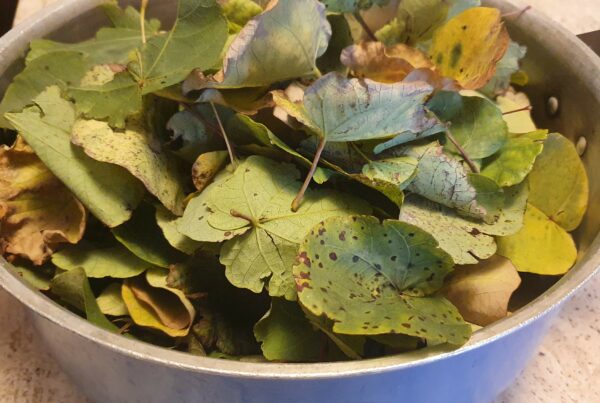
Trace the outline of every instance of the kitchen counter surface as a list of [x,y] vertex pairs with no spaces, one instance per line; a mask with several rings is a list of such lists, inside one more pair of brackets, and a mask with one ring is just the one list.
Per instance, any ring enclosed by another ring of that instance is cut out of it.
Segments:
[[[600,402],[600,359],[600,276],[596,276],[567,303],[557,319],[536,356],[516,382],[501,396],[497,399],[496,403],[565,403],[570,402],[585,403]],[[45,351],[43,346],[37,338],[29,322],[24,308],[4,291],[0,290],[0,369],[0,402],[13,402],[78,403],[87,401]],[[540,10],[576,34],[600,29],[600,0],[522,0],[524,4],[528,4]],[[17,12],[16,22],[20,21],[55,0],[21,0]]]

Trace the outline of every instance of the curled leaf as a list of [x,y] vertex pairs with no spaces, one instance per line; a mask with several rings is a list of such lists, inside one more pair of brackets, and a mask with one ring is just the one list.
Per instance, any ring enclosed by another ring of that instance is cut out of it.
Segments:
[[83,206],[63,184],[52,174],[23,140],[19,136],[12,147],[0,146],[0,254],[22,256],[37,265],[44,263],[61,244],[68,243],[75,244],[82,238],[86,225],[86,212]]
[[202,154],[198,157],[192,167],[192,179],[195,187],[200,192],[205,189],[215,176],[226,164],[228,157],[228,153],[225,151],[216,151]]
[[478,89],[485,85],[495,74],[497,64],[503,57],[508,47],[510,38],[502,22],[500,11],[494,8],[480,7],[468,9],[450,20],[434,33],[429,53],[441,74],[456,79],[463,88],[470,89]]
[[500,256],[495,256],[476,265],[461,267],[455,270],[449,281],[444,288],[444,294],[458,309],[466,321],[482,326],[486,326],[506,316],[510,298],[513,292],[519,287],[521,280],[515,267],[509,260]]
[[304,307],[317,316],[324,314],[335,322],[332,331],[345,334],[372,335],[399,333],[424,338],[433,343],[447,342],[456,345],[462,345],[470,335],[470,326],[464,322],[454,307],[444,298],[433,295],[442,285],[445,277],[452,269],[452,258],[437,247],[437,243],[429,234],[410,224],[389,220],[380,223],[375,217],[335,217],[315,226],[302,243],[294,270],[299,299]]

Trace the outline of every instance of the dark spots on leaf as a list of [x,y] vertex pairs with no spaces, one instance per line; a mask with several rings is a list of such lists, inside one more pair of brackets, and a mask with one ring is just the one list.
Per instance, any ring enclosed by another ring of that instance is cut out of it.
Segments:
[[397,260],[397,256],[392,256],[390,257],[391,261],[396,261]]
[[[352,261],[355,263],[358,262],[359,258],[359,256],[355,255],[352,257]],[[357,276],[356,272],[355,275],[356,276]]]
[[481,232],[476,228],[474,228],[468,233],[473,236],[477,236],[481,234]]
[[435,276],[435,273],[431,273],[431,275],[425,280],[428,282],[432,282]]
[[452,48],[451,53],[450,67],[455,68],[462,55],[462,43],[458,43]]
[[467,25],[464,25],[461,27],[463,31],[466,31],[468,27]]
[[387,316],[384,316],[384,319],[389,320],[391,320],[391,317]]
[[312,304],[313,309],[317,309],[319,307],[315,304]]
[[368,329],[368,326],[362,326],[363,329],[366,330]]
[[388,244],[392,244],[392,240],[388,240]]
[[366,321],[362,323],[365,325],[370,325],[370,322]]
[[320,287],[320,289],[323,293],[327,293],[328,291],[326,288],[322,287]]
[[298,258],[299,262],[302,263],[309,268],[311,267],[311,261],[306,251],[302,251],[304,252],[301,252]]
[[337,259],[337,254],[335,252],[331,252],[329,255],[329,258],[334,261],[338,260]]
[[404,328],[410,329],[412,327],[411,324],[407,323],[402,323],[401,326],[406,327]]
[[306,288],[306,289],[310,289],[312,288],[308,282],[304,281],[297,281],[296,284],[296,290],[299,294],[300,293]]
[[356,216],[352,216],[353,223],[354,222],[358,221],[357,220],[357,217]]
[[309,280],[310,278],[310,273],[306,272],[300,272],[299,276],[300,276],[301,279],[304,279]]
[[358,237],[356,236],[352,236],[353,241],[354,240],[358,240]]
[[346,231],[341,231],[339,234],[339,240],[341,241],[345,241],[346,239]]
[[319,254],[315,254],[315,260],[317,260],[321,257],[320,256]]
[[225,237],[227,237],[231,236],[231,231],[226,231],[224,234]]
[[415,233],[409,233],[408,236],[410,237],[414,237],[415,235]]
[[[380,264],[375,264],[374,266],[377,270],[381,270],[382,268]],[[382,273],[378,273],[375,275],[379,274],[379,275]]]
[[326,231],[327,230],[323,227],[319,228],[318,232],[319,236],[322,236]]
[[388,234],[386,233],[383,234],[384,237],[388,237]]
[[251,169],[247,168],[245,169],[245,173],[247,173],[251,171],[249,170]]
[[319,262],[318,265],[319,268],[323,268],[324,267],[322,262]]
[[324,240],[320,240],[320,245],[324,245],[325,243],[325,241]]

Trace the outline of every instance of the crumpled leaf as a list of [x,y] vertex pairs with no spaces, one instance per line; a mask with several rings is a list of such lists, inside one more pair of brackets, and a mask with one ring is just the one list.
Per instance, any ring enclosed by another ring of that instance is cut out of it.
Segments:
[[464,319],[468,322],[482,326],[486,326],[507,316],[508,303],[513,292],[519,287],[521,280],[515,267],[509,260],[500,256],[495,256],[476,265],[461,267],[456,269],[444,288],[444,296],[457,307]]
[[254,327],[254,333],[257,341],[261,343],[261,347],[264,357],[271,361],[298,362],[338,361],[346,357],[330,340],[327,335],[312,326],[299,305],[295,302],[291,302],[273,297],[270,310],[265,315]]
[[167,271],[157,268],[152,268],[146,272],[146,276],[127,280],[123,283],[122,292],[123,300],[134,323],[140,326],[159,330],[172,337],[181,337],[188,334],[196,313],[194,307],[181,291],[166,286]]
[[111,316],[125,316],[129,314],[121,294],[122,284],[120,283],[112,283],[106,287],[96,299],[98,306],[103,314]]
[[555,133],[551,133],[545,142],[543,152],[539,155],[529,176],[530,192],[529,203],[536,207],[549,217],[549,219],[558,224],[567,231],[572,231],[579,226],[587,209],[589,197],[589,184],[586,171],[573,143],[562,135]]
[[47,264],[40,266],[35,266],[27,262],[19,261],[5,265],[7,268],[14,271],[28,284],[36,289],[43,291],[49,290],[51,282],[55,269],[51,264]]
[[176,263],[184,260],[186,256],[171,245],[165,238],[163,230],[160,228],[156,219],[156,213],[153,207],[148,204],[143,203],[134,213],[132,218],[127,222],[113,229],[112,232],[116,239],[130,251],[135,255],[144,261],[159,267],[168,268],[170,264]]
[[223,68],[215,77],[215,82],[208,82],[204,85],[211,87],[226,88],[259,87],[268,86],[273,83],[295,78],[315,75],[316,59],[325,53],[331,34],[331,27],[325,16],[325,7],[315,0],[280,0],[270,4],[270,8],[246,24],[231,44],[226,54]]
[[445,277],[452,269],[452,258],[437,247],[437,243],[429,234],[410,224],[389,220],[380,223],[375,217],[354,217],[332,217],[313,228],[300,247],[298,261],[294,268],[299,300],[306,309],[318,316],[324,314],[335,322],[333,332],[348,334],[371,335],[398,333],[422,337],[433,343],[447,342],[456,346],[465,343],[471,332],[470,326],[464,322],[455,308],[444,298],[433,295],[442,285]]
[[577,257],[577,249],[571,236],[555,222],[551,220],[540,210],[528,203],[525,215],[523,228],[517,233],[510,236],[497,238],[498,249],[497,253],[511,260],[517,269],[521,272],[527,272],[544,275],[561,275],[567,272],[575,262]]
[[321,0],[321,2],[325,4],[328,12],[337,13],[353,13],[362,10],[366,10],[374,6],[382,7],[388,4],[390,0]]
[[99,327],[112,332],[119,332],[119,329],[108,320],[101,311],[96,301],[96,299],[91,289],[89,282],[83,269],[78,268],[56,275],[51,282],[51,292],[75,308],[84,313],[88,321]]
[[225,167],[228,159],[228,155],[227,151],[215,151],[202,154],[197,158],[192,167],[192,178],[195,188],[200,192],[206,188],[206,186],[210,183],[217,173]]
[[132,175],[140,180],[150,192],[160,200],[162,204],[175,214],[180,215],[183,211],[183,201],[185,197],[182,180],[177,162],[161,149],[160,140],[139,122],[129,124],[124,131],[113,130],[106,122],[82,119],[75,121],[72,130],[71,142],[76,145],[82,147],[86,154],[97,161],[118,165],[128,170]]
[[[481,97],[462,96],[454,92],[438,92],[426,106],[443,121],[449,123],[452,134],[468,156],[473,159],[482,159],[495,153],[506,143],[508,132],[507,126],[503,119],[502,112],[494,103]],[[451,142],[447,142],[445,149],[459,155],[458,150]]]
[[536,159],[543,149],[545,140],[548,136],[548,130],[538,130],[529,133],[509,134],[506,142],[498,152],[497,154],[490,157],[483,161],[483,167],[481,174],[490,178],[503,187],[512,186],[522,182],[532,169]]
[[[493,210],[488,209],[479,196],[475,181],[476,175],[468,174],[461,162],[443,153],[442,148],[438,143],[434,142],[426,145],[409,147],[404,155],[419,159],[416,176],[409,185],[407,189],[430,200],[448,207],[457,209],[465,215],[493,220]],[[478,177],[481,179],[486,177]]]
[[283,296],[290,301],[296,298],[291,269],[301,237],[316,223],[328,217],[370,211],[366,205],[350,196],[328,190],[308,190],[305,201],[296,213],[291,212],[289,207],[299,187],[299,172],[290,164],[279,164],[259,156],[250,156],[239,166],[231,177],[214,183],[190,201],[178,227],[183,234],[198,241],[211,242],[228,240],[221,250],[220,261],[226,268],[226,276],[233,285],[259,293],[266,285],[271,296]]
[[180,233],[177,228],[177,221],[178,217],[173,214],[161,205],[156,205],[156,221],[162,232],[164,237],[171,246],[184,253],[190,255],[197,251],[202,245]]
[[217,0],[221,7],[223,14],[227,19],[229,26],[229,33],[237,33],[253,18],[263,12],[263,9],[255,2],[251,0]]
[[416,48],[412,48],[404,44],[397,44],[392,47],[387,48],[380,42],[362,42],[359,44],[352,45],[344,49],[341,55],[341,59],[342,63],[353,71],[358,77],[367,78],[384,83],[392,83],[401,81],[412,71],[416,69],[423,68],[429,69],[433,68],[433,64],[425,54]]
[[513,41],[510,41],[507,51],[501,60],[497,63],[495,75],[492,78],[481,90],[482,93],[492,98],[498,95],[503,94],[507,91],[511,83],[511,76],[519,71],[520,67],[520,61],[526,56],[527,48]]
[[129,219],[131,212],[141,200],[144,192],[143,186],[123,168],[97,161],[89,157],[80,149],[71,145],[70,138],[72,126],[75,120],[75,112],[72,104],[60,98],[60,89],[53,85],[35,99],[35,106],[30,107],[19,113],[6,114],[7,119],[14,125],[43,162],[74,194],[97,218],[110,227],[116,226]]
[[494,8],[476,7],[467,10],[451,19],[434,33],[429,53],[442,76],[454,77],[464,89],[477,89],[484,86],[495,74],[497,64],[503,57],[508,47],[510,38],[502,22],[500,11]]
[[62,243],[76,244],[82,237],[86,226],[86,212],[84,207],[73,195],[46,167],[23,140],[19,137],[11,148],[0,145],[0,254],[23,256],[37,265],[43,264]]
[[413,224],[431,234],[438,242],[440,247],[450,255],[456,264],[475,264],[480,260],[490,258],[496,251],[496,245],[493,235],[511,235],[516,233],[522,228],[528,193],[526,183],[506,189],[504,205],[497,221],[493,224],[489,224],[462,217],[452,210],[439,204],[415,196],[407,197],[401,209],[400,220]]
[[327,17],[332,29],[332,35],[327,48],[326,52],[317,59],[317,67],[320,71],[325,72],[337,71],[343,73],[347,70],[340,59],[343,50],[354,42],[348,21],[344,15],[329,14]]
[[[509,91],[506,93],[496,98],[497,103],[503,113],[503,117],[508,126],[509,133],[529,133],[537,130],[537,128],[531,117],[531,111],[526,109],[532,106],[526,94],[519,92],[517,93]],[[518,110],[518,112],[513,112]]]

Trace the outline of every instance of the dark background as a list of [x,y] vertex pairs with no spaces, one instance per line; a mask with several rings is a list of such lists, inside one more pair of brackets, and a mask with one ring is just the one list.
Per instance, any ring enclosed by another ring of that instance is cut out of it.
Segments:
[[18,0],[0,0],[0,36],[7,32],[11,28]]

